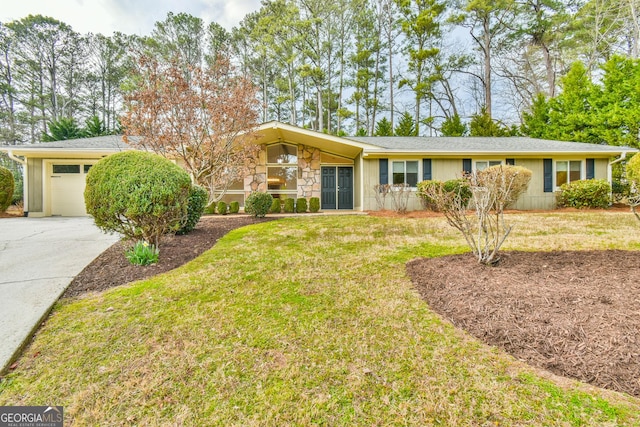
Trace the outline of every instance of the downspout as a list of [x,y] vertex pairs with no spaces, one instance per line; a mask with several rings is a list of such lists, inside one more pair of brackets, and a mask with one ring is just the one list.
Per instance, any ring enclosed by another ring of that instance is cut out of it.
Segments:
[[623,161],[626,159],[627,153],[628,152],[624,151],[620,154],[620,157],[608,163],[608,169],[607,171],[608,181],[610,185],[611,189],[610,194],[610,200],[613,201],[613,190],[612,165]]
[[28,215],[28,184],[27,163],[25,158],[21,158],[14,155],[12,151],[8,149],[7,153],[9,158],[23,165],[23,211],[25,215]]

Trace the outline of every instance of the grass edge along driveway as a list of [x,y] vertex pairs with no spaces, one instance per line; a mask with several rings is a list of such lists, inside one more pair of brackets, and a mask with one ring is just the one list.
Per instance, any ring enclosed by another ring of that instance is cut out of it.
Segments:
[[[175,271],[86,298],[60,303],[20,360],[20,368],[0,382],[0,405],[63,405],[68,425],[357,425],[640,425],[640,401],[569,381],[555,383],[507,355],[476,340],[437,317],[418,296],[405,274],[404,262],[417,256],[436,256],[465,251],[462,239],[440,219],[395,219],[354,216],[290,218],[234,230],[200,258]],[[640,250],[640,233],[630,214],[602,213],[510,215],[509,219],[516,226],[506,248],[530,250],[615,248]]]

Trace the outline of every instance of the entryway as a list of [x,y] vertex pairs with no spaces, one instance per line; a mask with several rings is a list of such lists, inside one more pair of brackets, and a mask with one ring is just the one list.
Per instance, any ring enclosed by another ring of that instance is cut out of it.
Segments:
[[353,167],[349,166],[322,166],[321,171],[322,178],[321,187],[321,210],[343,209],[353,210]]

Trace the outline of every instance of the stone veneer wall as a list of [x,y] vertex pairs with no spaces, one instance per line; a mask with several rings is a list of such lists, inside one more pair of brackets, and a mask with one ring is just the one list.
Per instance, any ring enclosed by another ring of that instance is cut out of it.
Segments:
[[[321,158],[319,149],[302,145],[298,145],[298,166],[300,173],[297,180],[298,188],[298,197],[305,198],[320,197],[321,193]],[[253,161],[248,164],[244,181],[245,195],[248,196],[251,192],[256,191],[267,192],[267,185],[266,146],[262,146],[258,156],[257,161]]]
[[249,196],[254,191],[266,192],[267,190],[266,146],[262,146],[259,152],[257,160],[251,161],[247,166],[244,182],[245,196]]
[[298,177],[298,197],[303,198],[320,197],[321,193],[321,151],[317,148],[302,145],[298,145],[298,166],[301,173]]

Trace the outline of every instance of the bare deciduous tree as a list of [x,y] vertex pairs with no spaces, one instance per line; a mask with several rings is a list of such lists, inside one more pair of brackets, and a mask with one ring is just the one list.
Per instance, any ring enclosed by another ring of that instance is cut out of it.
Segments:
[[164,66],[152,58],[142,57],[134,81],[134,89],[125,97],[126,113],[122,118],[126,142],[136,147],[152,151],[168,158],[178,159],[189,173],[193,181],[208,190],[211,203],[222,197],[231,184],[243,176],[244,166],[255,154],[258,147],[253,142],[258,109],[255,86],[246,78],[234,74],[229,61],[220,57],[216,63],[207,68],[189,66],[187,70],[176,62]]
[[[531,171],[521,167],[500,165],[491,167],[474,173],[467,176],[472,193],[472,198],[470,202],[459,192],[447,192],[443,186],[430,186],[423,189],[424,193],[437,205],[438,210],[443,212],[449,224],[461,232],[479,263],[491,265],[498,261],[498,251],[510,233],[512,225],[507,224],[504,218],[504,210],[516,201],[520,195],[526,191],[531,178]],[[474,208],[470,213],[470,206]]]

